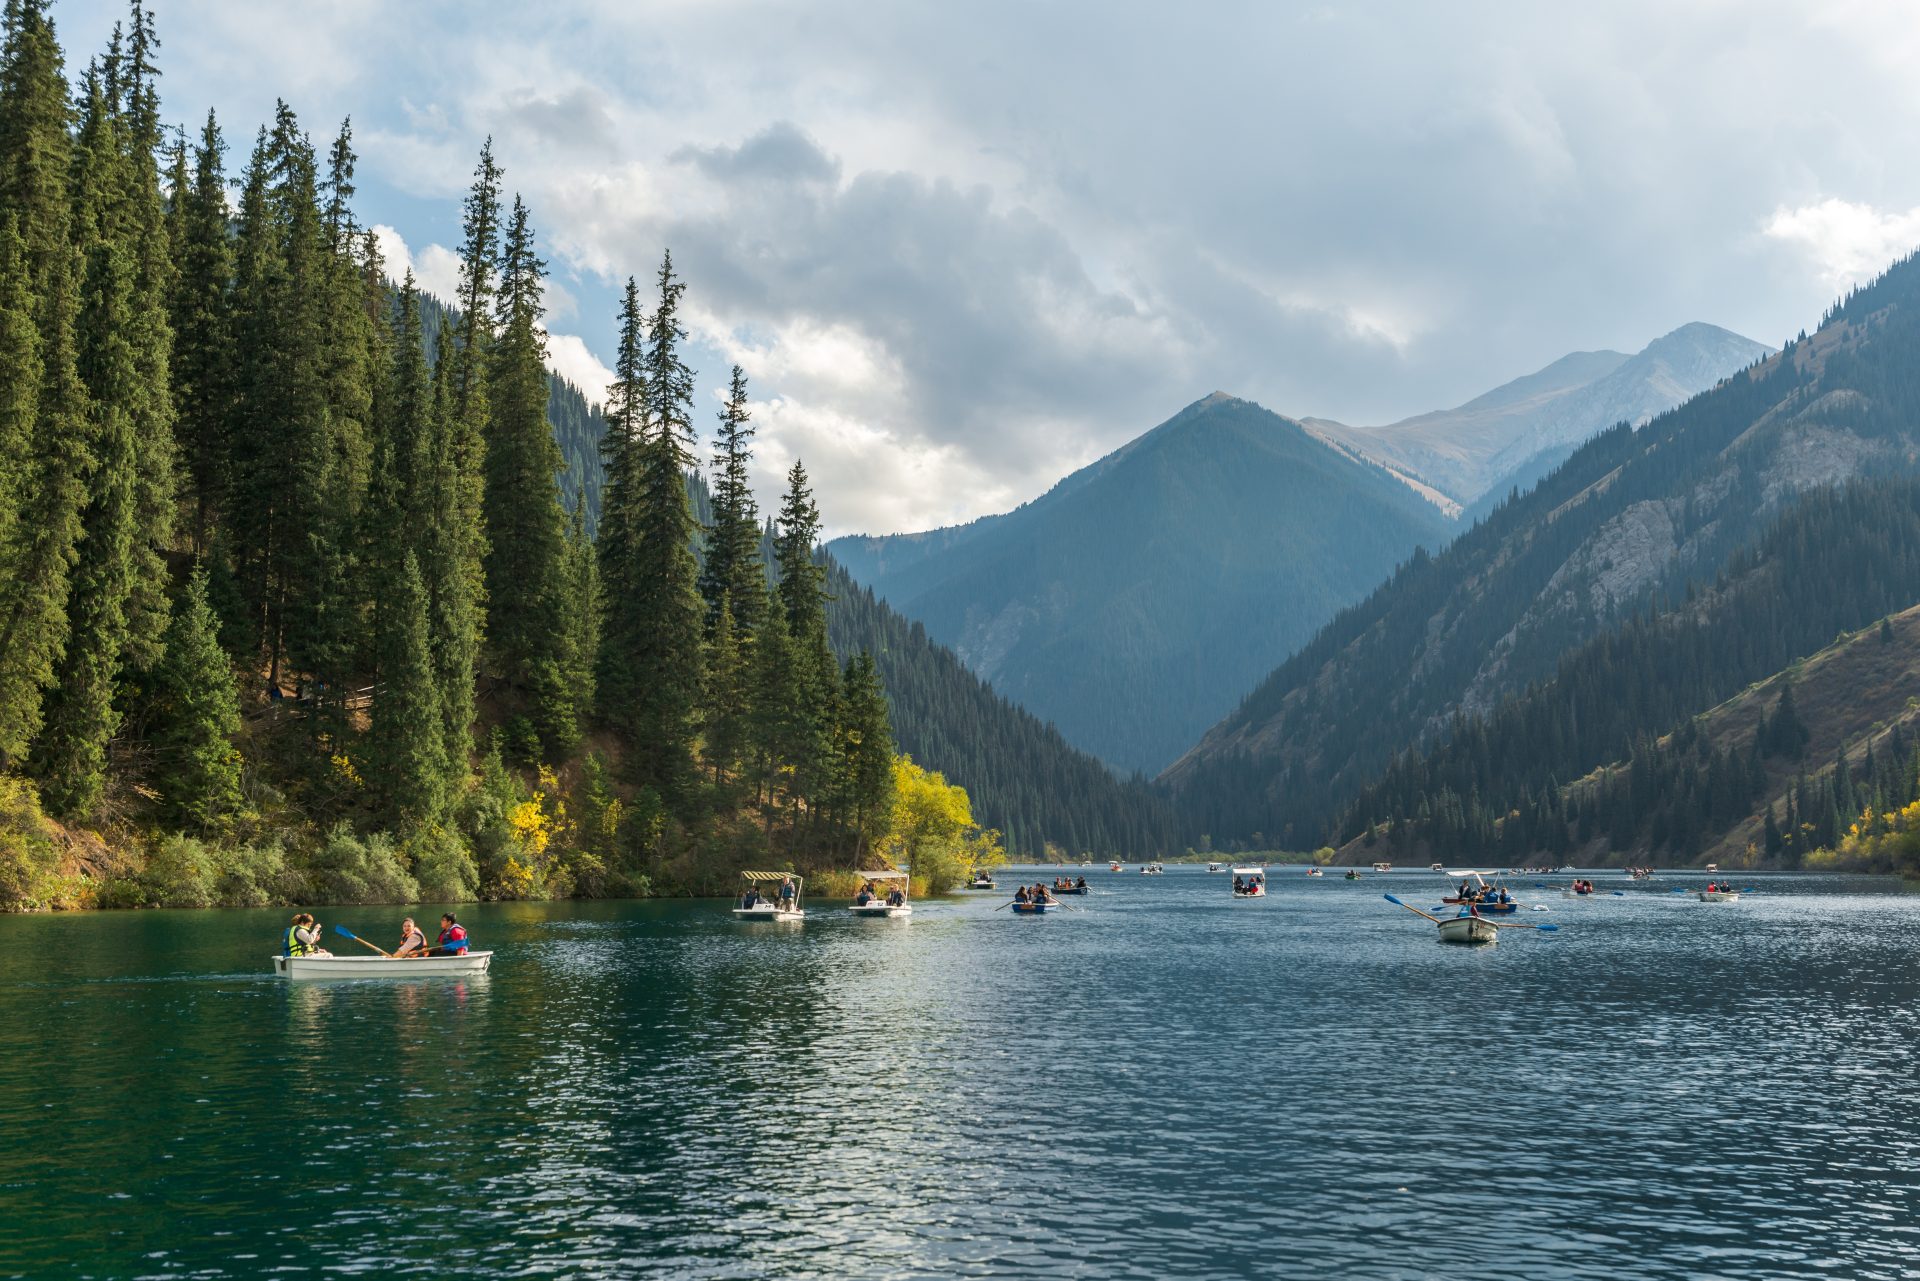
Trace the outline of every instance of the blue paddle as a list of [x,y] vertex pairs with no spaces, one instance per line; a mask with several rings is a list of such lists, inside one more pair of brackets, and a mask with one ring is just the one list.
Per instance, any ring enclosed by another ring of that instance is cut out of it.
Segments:
[[333,927],[336,933],[349,939],[358,942],[393,960],[391,953],[366,940],[359,937],[344,927],[337,925]]
[[1611,892],[1612,896],[1621,897],[1625,897],[1625,892],[1616,890]]

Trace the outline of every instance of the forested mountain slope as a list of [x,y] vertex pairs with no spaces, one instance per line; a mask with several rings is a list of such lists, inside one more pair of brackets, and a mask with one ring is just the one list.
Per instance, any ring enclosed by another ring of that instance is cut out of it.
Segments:
[[[1865,804],[1829,770],[1839,749],[1864,743],[1911,716],[1912,671],[1920,661],[1920,547],[1920,479],[1907,476],[1859,481],[1804,496],[1710,585],[1604,633],[1563,657],[1553,680],[1501,705],[1486,720],[1456,722],[1441,747],[1403,755],[1352,803],[1339,829],[1346,837],[1384,836],[1402,856],[1451,858],[1497,856],[1510,864],[1534,858],[1666,863],[1744,857],[1749,843],[1775,857],[1833,843],[1839,818]],[[1786,796],[1812,827],[1790,841]]]
[[958,653],[968,666],[1011,699],[1059,727],[1066,740],[1124,769],[1159,769],[1221,715],[1246,688],[1419,545],[1443,539],[1449,526],[1436,510],[1382,470],[1331,449],[1291,421],[1218,392],[1011,513],[929,533],[834,540],[829,551],[860,581]]
[[1490,490],[1496,492],[1535,458],[1564,454],[1603,429],[1622,422],[1639,425],[1769,353],[1770,348],[1719,327],[1695,321],[1660,337],[1632,357],[1616,351],[1576,352],[1453,409],[1431,412],[1381,427],[1352,427],[1326,420],[1306,420],[1308,429],[1357,453],[1425,482],[1460,503],[1469,504]]
[[1038,858],[1049,842],[1071,855],[1151,857],[1163,854],[1182,843],[1167,799],[1139,780],[1119,781],[1099,761],[1072,748],[1054,728],[1004,698],[962,664],[952,651],[932,641],[921,624],[906,620],[834,565],[830,573],[829,638],[838,655],[870,651],[890,701],[895,741],[900,750],[969,790],[978,823],[1002,830],[1011,853]]
[[1863,475],[1912,473],[1920,456],[1920,266],[1910,257],[1832,310],[1820,331],[1636,431],[1618,426],[1591,440],[1531,492],[1500,508],[1437,556],[1418,554],[1362,604],[1344,613],[1260,685],[1166,775],[1202,830],[1220,839],[1249,839],[1254,832],[1297,843],[1324,835],[1396,754],[1446,735],[1456,713],[1477,721],[1506,697],[1552,677],[1564,655],[1661,599],[1679,600],[1692,582],[1710,582],[1801,493]]

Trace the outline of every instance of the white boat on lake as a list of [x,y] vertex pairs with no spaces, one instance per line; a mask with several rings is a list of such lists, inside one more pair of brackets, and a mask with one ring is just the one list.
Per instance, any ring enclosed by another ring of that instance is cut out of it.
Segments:
[[1696,892],[1700,902],[1738,902],[1740,898],[1740,891],[1727,889],[1707,889]]
[[1240,867],[1232,867],[1233,879],[1232,896],[1237,899],[1266,897],[1267,893],[1264,866]]
[[[803,877],[795,873],[746,871],[741,874],[746,887],[731,912],[736,920],[794,922],[804,920],[803,898],[804,888]],[[791,899],[781,900],[778,888],[790,880],[795,888]],[[759,890],[764,885],[774,886],[773,897],[764,896]]]
[[409,978],[434,976],[479,974],[487,972],[493,954],[491,950],[466,952],[454,955],[397,958],[384,956],[280,955],[273,958],[276,975],[290,979]]
[[1498,928],[1494,923],[1475,915],[1464,914],[1438,919],[1439,938],[1444,943],[1468,945],[1492,944],[1498,941]]
[[891,894],[874,896],[864,903],[857,901],[849,906],[849,912],[860,917],[905,917],[911,914],[912,908],[905,900],[909,877],[906,871],[869,871],[858,874],[870,883],[896,880],[899,884],[900,902],[890,902]]

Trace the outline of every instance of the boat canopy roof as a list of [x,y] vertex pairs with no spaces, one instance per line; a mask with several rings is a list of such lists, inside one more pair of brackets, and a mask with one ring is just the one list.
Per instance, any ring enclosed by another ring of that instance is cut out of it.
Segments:
[[1485,884],[1487,876],[1496,875],[1498,873],[1471,870],[1447,871],[1449,877],[1471,878]]
[[1263,875],[1265,870],[1264,868],[1256,866],[1250,867],[1244,867],[1236,866],[1231,869],[1234,875]]
[[906,880],[910,878],[909,872],[901,870],[882,870],[880,871],[858,871],[856,875],[871,880],[897,879]]
[[787,872],[743,871],[741,875],[744,881],[752,883],[776,883],[791,879],[797,883],[802,882],[804,878],[799,873]]

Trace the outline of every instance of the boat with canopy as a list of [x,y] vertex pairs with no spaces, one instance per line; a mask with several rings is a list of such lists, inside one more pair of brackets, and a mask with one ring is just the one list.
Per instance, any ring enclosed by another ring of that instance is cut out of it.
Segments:
[[[789,872],[742,871],[741,876],[745,887],[731,912],[735,919],[745,921],[800,921],[804,919],[803,898],[803,876]],[[781,891],[790,882],[793,894],[786,896]],[[771,894],[766,892],[766,887],[771,887]]]
[[[906,902],[910,875],[905,871],[884,870],[859,872],[865,882],[861,894],[848,909],[857,917],[904,917],[912,914],[912,906]],[[868,887],[877,887],[883,883],[893,883],[885,894],[872,893]]]
[[[1499,882],[1497,873],[1471,870],[1448,871],[1449,878],[1461,882],[1467,893],[1458,893],[1445,897],[1441,900],[1444,905],[1476,908],[1482,915],[1509,915],[1518,912],[1520,905]],[[1489,876],[1496,877],[1493,881],[1487,880]]]
[[1237,899],[1263,898],[1267,893],[1265,872],[1263,867],[1236,867],[1232,868],[1233,877],[1232,896]]

